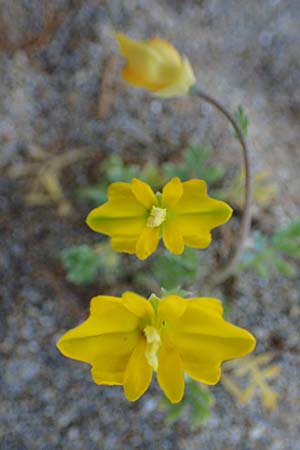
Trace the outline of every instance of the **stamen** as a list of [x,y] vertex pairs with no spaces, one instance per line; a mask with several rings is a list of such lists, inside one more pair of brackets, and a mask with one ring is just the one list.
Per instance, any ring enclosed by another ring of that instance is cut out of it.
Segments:
[[154,206],[152,206],[152,208],[146,224],[149,227],[157,227],[161,225],[166,219],[167,210],[165,208],[161,208]]
[[157,370],[158,366],[158,358],[157,354],[160,346],[161,344],[161,340],[160,335],[158,331],[155,327],[147,325],[144,331],[147,343],[146,358],[150,366],[155,370]]

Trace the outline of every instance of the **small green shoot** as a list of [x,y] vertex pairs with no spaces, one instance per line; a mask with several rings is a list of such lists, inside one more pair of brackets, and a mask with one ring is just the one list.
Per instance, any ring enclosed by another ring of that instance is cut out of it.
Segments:
[[269,238],[258,231],[255,231],[252,236],[252,245],[244,252],[241,263],[241,270],[251,268],[255,270],[257,274],[263,278],[268,278],[273,274],[279,274],[288,278],[295,276],[297,272],[297,266],[299,266],[300,256],[300,221],[296,219],[286,226],[281,228],[274,232],[273,236]]
[[86,245],[75,246],[65,249],[62,253],[63,264],[67,273],[67,280],[79,285],[89,284],[95,281],[99,275],[107,281],[109,281],[114,275],[115,271],[118,267],[120,261],[120,257],[117,253],[113,252],[107,244],[103,244],[92,248],[90,246]]
[[105,177],[108,183],[117,182],[121,181],[124,182],[130,182],[132,178],[138,177],[140,173],[140,167],[134,164],[124,164],[124,163],[119,155],[112,155],[104,161],[101,168],[101,171]]
[[189,145],[182,155],[182,162],[178,163],[164,163],[162,167],[163,173],[170,179],[177,176],[183,181],[193,178],[197,178],[205,180],[209,184],[215,183],[219,181],[223,178],[225,171],[222,166],[209,164],[210,150],[201,146]]
[[[248,136],[249,120],[242,106],[239,106],[237,110],[234,114],[235,119],[236,119],[245,137],[247,137]],[[237,139],[237,134],[235,130],[234,129],[233,134]]]
[[153,162],[149,161],[143,167],[133,164],[128,164],[124,163],[119,155],[112,155],[102,163],[101,170],[99,174],[100,182],[94,185],[82,188],[77,191],[77,197],[83,201],[90,201],[93,205],[98,205],[106,201],[107,197],[107,187],[110,183],[117,182],[129,182],[136,177],[148,183],[154,190],[158,190],[171,179],[177,176],[183,181],[193,178],[197,178],[205,180],[209,184],[213,184],[219,182],[224,176],[225,170],[222,166],[209,164],[210,150],[201,146],[190,145],[183,153],[181,163],[164,163],[160,166]]
[[117,182],[130,182],[133,178],[137,178],[141,179],[150,185],[155,188],[159,188],[163,185],[165,180],[157,165],[152,162],[147,162],[142,168],[134,164],[127,164],[123,162],[119,155],[112,155],[104,161],[101,167],[101,171],[99,176],[101,182],[91,186],[87,186],[78,190],[77,195],[78,198],[83,201],[89,201],[95,205],[103,204],[107,199],[107,187],[110,183]]
[[150,264],[150,271],[152,276],[157,280],[158,284],[168,291],[173,290],[186,283],[190,283],[196,280],[199,273],[199,267],[200,263],[199,252],[190,248],[186,248],[183,254],[179,256],[172,254],[165,250],[153,259]]
[[272,240],[273,245],[276,250],[282,252],[287,255],[296,259],[300,259],[300,219],[293,219],[288,225],[277,230],[274,234]]

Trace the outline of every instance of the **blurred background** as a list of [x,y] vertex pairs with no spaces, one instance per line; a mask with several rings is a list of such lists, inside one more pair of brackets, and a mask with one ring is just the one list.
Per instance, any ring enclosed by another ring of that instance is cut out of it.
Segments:
[[[299,191],[300,155],[300,0],[184,0],[51,0],[0,0],[0,268],[1,274],[0,295],[0,395],[0,450],[108,450],[112,449],[183,450],[299,450],[300,381],[299,303],[300,221]],[[87,365],[62,358],[55,346],[58,337],[87,317],[90,297],[99,294],[120,294],[128,288],[147,296],[158,291],[161,285],[170,291],[181,286],[192,294],[213,295],[223,300],[230,320],[251,330],[258,340],[255,355],[240,366],[228,365],[221,383],[209,390],[189,383],[184,404],[175,410],[164,401],[154,380],[149,392],[135,403],[127,403],[120,387],[100,387],[93,384]],[[128,181],[137,174],[159,188],[166,180],[178,173],[183,177],[205,178],[213,195],[227,200],[236,210],[232,221],[215,234],[216,242],[208,252],[186,252],[181,262],[162,252],[145,263],[138,262],[134,257],[114,255],[103,238],[89,230],[84,222],[90,209],[104,201],[108,183],[119,180]],[[225,119],[210,106],[195,98],[161,100],[128,85],[120,77],[121,62],[113,33],[117,30],[139,40],[159,36],[170,41],[190,59],[201,89],[214,96],[235,113],[249,140],[255,179],[252,231],[237,273],[223,284],[210,290],[205,284],[206,276],[225,261],[234,245],[242,211],[243,178],[239,145]]]

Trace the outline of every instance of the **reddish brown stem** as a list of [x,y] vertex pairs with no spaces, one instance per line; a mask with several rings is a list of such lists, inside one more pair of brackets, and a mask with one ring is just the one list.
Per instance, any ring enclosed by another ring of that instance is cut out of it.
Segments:
[[221,103],[195,86],[191,90],[191,94],[195,95],[209,103],[219,110],[230,122],[235,131],[242,148],[245,177],[244,207],[239,238],[236,246],[231,256],[224,266],[224,267],[217,271],[214,277],[213,282],[214,285],[220,284],[230,277],[234,272],[243,251],[245,242],[250,230],[251,220],[252,183],[251,168],[249,155],[249,151],[246,139],[238,123],[233,116]]

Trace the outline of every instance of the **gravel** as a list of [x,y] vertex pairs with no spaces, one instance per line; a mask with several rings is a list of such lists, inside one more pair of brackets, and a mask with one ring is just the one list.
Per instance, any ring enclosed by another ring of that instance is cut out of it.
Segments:
[[[233,141],[226,122],[208,105],[195,103],[188,99],[161,101],[140,90],[135,90],[119,79],[120,60],[112,59],[117,53],[112,30],[117,29],[137,38],[145,38],[156,35],[169,39],[191,60],[201,86],[233,110],[242,104],[250,118],[250,140],[254,170],[268,169],[280,191],[268,211],[261,211],[260,221],[270,220],[275,227],[300,214],[299,195],[300,38],[299,33],[300,13],[299,0],[253,0],[249,2],[213,0],[170,0],[78,1],[56,0],[51,2],[32,0],[0,0],[0,27],[6,31],[0,39],[0,166],[3,174],[0,180],[1,239],[0,244],[0,349],[1,355],[0,378],[0,450],[131,450],[135,449],[160,450],[300,450],[299,351],[299,279],[288,280],[281,277],[263,281],[251,273],[245,274],[232,286],[230,296],[223,287],[217,293],[231,304],[231,320],[250,329],[258,338],[257,352],[272,351],[282,372],[271,384],[280,397],[278,410],[265,412],[257,397],[244,407],[237,405],[221,385],[211,388],[217,400],[211,417],[204,426],[192,429],[185,413],[171,425],[159,407],[160,395],[156,382],[137,403],[130,404],[124,398],[121,388],[100,387],[93,384],[86,365],[62,358],[54,344],[62,333],[86,317],[89,299],[102,291],[101,280],[89,287],[78,287],[66,282],[60,258],[61,250],[73,244],[96,242],[97,238],[84,228],[83,221],[90,206],[74,201],[74,190],[80,185],[95,181],[97,159],[114,152],[131,161],[176,159],[187,143],[201,143],[212,146],[216,162],[239,167],[239,146]],[[59,216],[55,205],[29,207],[24,198],[35,172],[23,178],[11,177],[11,169],[32,162],[32,151],[37,148],[54,156],[72,149],[89,149],[94,156],[89,162],[77,163],[63,171],[63,190],[74,206],[72,216]],[[101,84],[105,76],[110,79],[109,98],[104,100]],[[110,292],[121,292],[123,285],[109,287]],[[111,70],[108,77],[106,68],[109,63]]]

